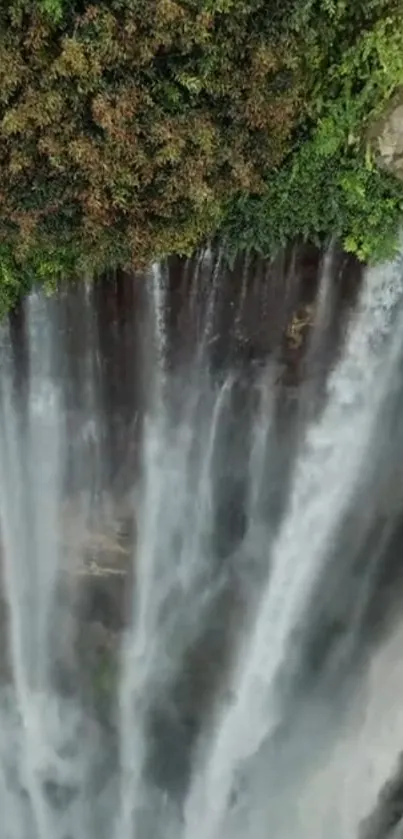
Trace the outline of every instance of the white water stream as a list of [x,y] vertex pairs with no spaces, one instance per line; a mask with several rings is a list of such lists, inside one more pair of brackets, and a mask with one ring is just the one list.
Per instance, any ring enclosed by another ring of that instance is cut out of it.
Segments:
[[[66,354],[55,314],[63,303],[32,295],[27,312],[29,369],[21,392],[16,385],[13,346],[7,326],[3,328],[0,367],[0,518],[3,609],[0,680],[0,839],[159,839],[264,839],[356,839],[362,820],[372,811],[381,786],[393,772],[403,743],[403,683],[402,624],[397,620],[378,644],[369,645],[356,673],[348,672],[331,691],[324,675],[298,689],[304,670],[307,633],[326,580],[337,573],[334,564],[343,527],[362,496],[369,497],[376,516],[378,488],[371,486],[370,467],[375,450],[382,452],[385,419],[392,396],[398,402],[403,345],[403,269],[401,261],[367,272],[355,310],[346,323],[342,352],[328,375],[323,409],[299,430],[290,472],[284,484],[285,506],[276,522],[265,510],[264,496],[275,458],[274,368],[268,360],[248,384],[229,368],[215,380],[203,358],[214,327],[214,308],[220,276],[220,258],[215,263],[199,350],[185,380],[167,365],[166,276],[155,266],[151,284],[155,322],[155,370],[145,389],[149,396],[143,415],[137,473],[133,475],[130,497],[137,532],[122,570],[128,619],[116,642],[116,658],[112,734],[107,736],[96,712],[82,692],[75,642],[83,552],[94,494],[84,482],[71,501],[75,510],[68,551],[65,542],[66,469],[81,450],[71,446],[65,406],[68,383],[61,364]],[[83,305],[88,329],[84,382],[78,391],[82,421],[77,434],[93,429],[92,460],[103,461],[97,377],[102,374],[89,293]],[[363,565],[352,612],[348,614],[340,653],[360,645],[361,617],[371,596],[378,554]],[[203,653],[193,671],[198,719],[183,724],[175,691],[198,644]],[[321,337],[328,325],[331,263],[325,260],[316,321]],[[171,720],[173,746],[159,741],[155,720],[157,713]],[[70,688],[61,690],[55,674],[60,663],[75,674]],[[244,488],[242,529],[229,501]],[[247,296],[246,277],[242,278],[241,311],[234,315],[237,333]],[[172,760],[167,784],[156,780],[164,759]],[[205,632],[213,633],[213,645],[203,654]],[[215,676],[207,672],[221,643]]]

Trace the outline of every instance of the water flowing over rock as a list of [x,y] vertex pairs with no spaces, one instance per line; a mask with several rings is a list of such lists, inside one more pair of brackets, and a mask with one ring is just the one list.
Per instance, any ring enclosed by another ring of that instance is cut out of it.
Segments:
[[2,327],[0,337],[0,622],[0,805],[5,839],[264,839],[347,839],[388,835],[391,819],[380,819],[376,805],[380,791],[395,772],[403,741],[402,572],[400,557],[403,534],[403,470],[396,455],[403,441],[403,259],[361,275],[332,245],[320,261],[315,251],[290,252],[271,265],[248,257],[227,268],[223,252],[209,252],[151,268],[148,276],[115,275],[107,281],[64,286],[50,299],[35,292]]

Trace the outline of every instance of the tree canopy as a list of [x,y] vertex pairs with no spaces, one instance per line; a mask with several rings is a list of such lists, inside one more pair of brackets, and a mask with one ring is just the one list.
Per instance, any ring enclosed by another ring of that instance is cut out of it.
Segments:
[[0,15],[0,296],[6,304],[35,276],[46,281],[59,273],[102,270],[117,264],[141,265],[172,252],[188,253],[208,238],[222,234],[232,249],[242,246],[269,253],[293,236],[320,237],[334,232],[364,259],[377,256],[395,233],[403,204],[403,187],[374,167],[365,150],[363,127],[403,81],[403,0],[215,0],[3,0]]

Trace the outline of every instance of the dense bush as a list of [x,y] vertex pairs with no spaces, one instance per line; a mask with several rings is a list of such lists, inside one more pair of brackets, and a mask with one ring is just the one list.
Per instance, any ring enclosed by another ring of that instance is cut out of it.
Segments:
[[143,264],[172,251],[188,252],[206,238],[222,231],[232,247],[239,244],[271,252],[289,237],[337,234],[363,258],[378,256],[395,232],[403,198],[403,188],[374,168],[362,139],[364,125],[403,80],[403,0],[214,0],[26,0],[2,0],[0,18],[0,307],[9,303],[36,275],[46,282],[59,273],[102,269],[117,263]]
[[223,225],[231,247],[255,248],[268,255],[296,235],[319,241],[330,235],[339,236],[346,250],[357,254],[364,262],[391,256],[397,237],[397,232],[403,212],[403,185],[393,177],[377,169],[365,140],[367,124],[376,116],[396,89],[403,83],[403,17],[401,4],[378,0],[366,3],[349,4],[343,0],[323,2],[302,2],[296,6],[295,27],[306,31],[307,53],[313,60],[314,69],[309,101],[309,116],[296,133],[294,148],[281,165],[266,175],[264,188],[259,195],[242,193],[229,202]]

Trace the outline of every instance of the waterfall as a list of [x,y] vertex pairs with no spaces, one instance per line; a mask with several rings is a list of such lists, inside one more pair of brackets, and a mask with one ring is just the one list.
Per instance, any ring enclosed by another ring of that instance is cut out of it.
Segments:
[[[268,289],[274,269],[248,259],[241,265],[236,292],[221,251],[186,263],[180,278],[155,264],[148,279],[127,277],[127,296],[96,284],[62,286],[51,300],[36,291],[0,330],[0,805],[4,839],[261,839],[269,833],[276,839],[361,839],[382,786],[394,774],[403,745],[403,716],[400,708],[402,615],[399,606],[403,577],[397,562],[403,531],[403,472],[398,455],[403,439],[403,259],[366,271],[357,299],[343,310],[336,330],[338,269],[332,243],[311,301],[313,316],[305,343],[291,352],[279,335],[289,316],[291,295],[306,301],[294,277],[295,259]],[[186,351],[171,352],[178,306]],[[281,370],[292,359],[301,380],[290,388]],[[316,363],[326,345],[326,363],[317,402]],[[130,362],[120,343],[130,339]],[[276,300],[278,320],[268,311]],[[110,412],[121,420],[116,431]]]
[[[396,307],[401,301],[403,286],[401,271],[393,269],[368,273],[357,315],[349,330],[343,357],[329,380],[327,405],[321,417],[307,432],[296,466],[288,507],[271,559],[271,569],[250,641],[243,649],[234,680],[232,705],[225,710],[212,736],[213,743],[201,779],[196,779],[196,804],[190,796],[188,838],[220,836],[232,784],[242,761],[257,752],[260,746],[272,733],[281,718],[281,702],[276,692],[277,676],[288,655],[293,636],[309,605],[309,598],[321,567],[328,559],[330,545],[340,520],[359,484],[383,399],[387,396],[391,378],[397,375],[398,350],[402,349],[402,323],[397,324],[397,339],[388,343]],[[201,802],[197,801],[199,784],[202,788]]]
[[157,357],[160,364],[164,364],[166,348],[166,328],[165,324],[166,310],[166,292],[163,268],[158,264],[152,265],[152,290],[154,309],[155,331]]

